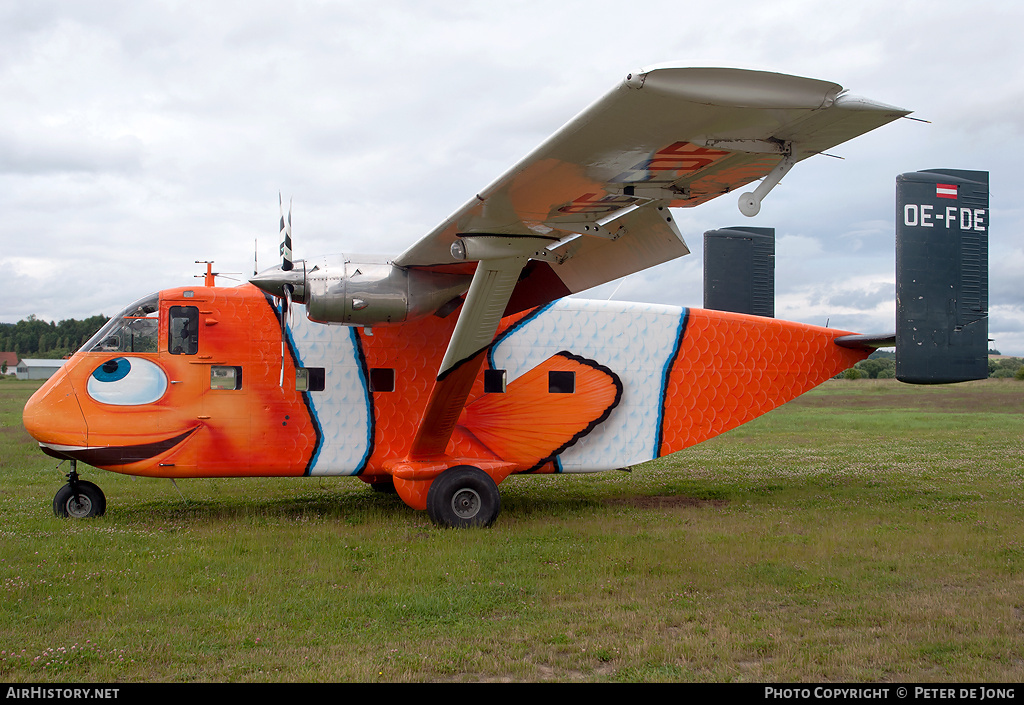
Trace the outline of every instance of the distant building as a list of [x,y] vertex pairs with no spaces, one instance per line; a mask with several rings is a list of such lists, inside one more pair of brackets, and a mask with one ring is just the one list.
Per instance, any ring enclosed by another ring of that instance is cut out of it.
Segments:
[[15,375],[18,362],[18,354],[15,352],[0,352],[0,369],[4,368],[2,363],[6,363],[6,374]]
[[21,359],[17,364],[17,370],[16,375],[18,380],[42,380],[47,379],[59,370],[66,361],[62,359]]

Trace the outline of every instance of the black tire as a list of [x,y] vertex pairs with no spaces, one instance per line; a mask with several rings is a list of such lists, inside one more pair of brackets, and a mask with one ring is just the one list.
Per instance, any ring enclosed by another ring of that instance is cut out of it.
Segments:
[[76,519],[101,516],[105,513],[106,503],[105,496],[98,486],[90,482],[84,481],[77,481],[78,496],[76,501],[75,492],[69,483],[58,489],[53,501],[53,509],[55,516],[63,518],[76,518]]
[[470,466],[456,466],[441,473],[431,484],[427,497],[427,512],[431,519],[440,526],[456,528],[487,527],[492,525],[500,512],[501,504],[497,486],[492,478],[480,469]]

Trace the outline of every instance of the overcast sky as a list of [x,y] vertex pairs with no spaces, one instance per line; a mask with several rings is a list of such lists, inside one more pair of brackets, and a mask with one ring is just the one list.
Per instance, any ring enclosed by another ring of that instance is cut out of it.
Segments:
[[930,124],[903,119],[831,151],[845,158],[814,157],[797,165],[750,220],[739,214],[734,195],[675,213],[693,255],[588,292],[602,298],[700,306],[703,232],[736,224],[775,227],[777,236],[776,316],[865,333],[894,329],[894,191],[897,174],[935,167],[991,172],[990,338],[1003,353],[1024,355],[1024,212],[1015,199],[1024,186],[1021,139],[1024,128],[1024,11],[1020,2],[855,2],[719,0],[713,3],[651,0],[642,3],[509,0],[502,2],[193,2],[0,0],[0,234],[0,279],[5,285],[0,321],[13,322],[33,314],[50,321],[113,313],[148,292],[194,282],[202,267],[193,261],[215,259],[217,271],[251,274],[256,243],[261,269],[277,262],[278,193],[294,200],[293,235],[297,258],[337,252],[397,255],[634,69],[668,61],[684,66],[725,66],[771,70],[833,81],[860,95],[913,110]]

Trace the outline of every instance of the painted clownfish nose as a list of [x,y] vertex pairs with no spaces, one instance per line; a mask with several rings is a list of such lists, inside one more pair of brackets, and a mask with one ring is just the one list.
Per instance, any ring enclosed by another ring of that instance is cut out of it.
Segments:
[[84,447],[88,445],[88,429],[85,417],[75,391],[68,377],[63,371],[60,371],[30,398],[23,412],[23,423],[29,434],[39,442],[45,453],[63,447]]

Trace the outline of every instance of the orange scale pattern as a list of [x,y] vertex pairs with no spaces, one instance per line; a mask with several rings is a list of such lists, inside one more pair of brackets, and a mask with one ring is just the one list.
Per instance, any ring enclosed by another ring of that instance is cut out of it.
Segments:
[[867,352],[842,348],[832,341],[848,332],[773,319],[690,308],[678,353],[667,380],[659,457],[699,443],[745,423],[789,401],[867,357]]
[[368,462],[367,472],[383,471],[385,460],[406,456],[408,452],[434,382],[436,372],[443,356],[455,321],[432,316],[399,326],[381,326],[373,328],[371,335],[364,329],[359,329],[358,336],[367,369],[382,368],[394,370],[395,391],[373,391],[374,448]]

